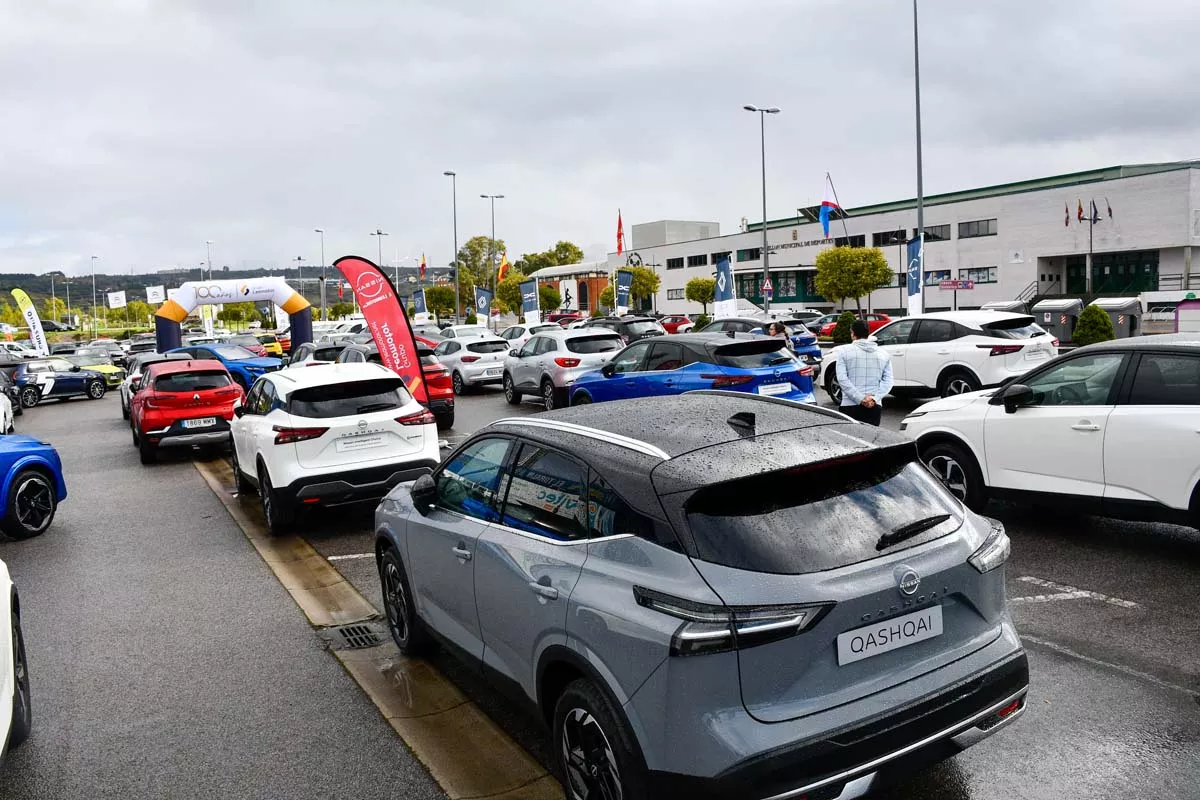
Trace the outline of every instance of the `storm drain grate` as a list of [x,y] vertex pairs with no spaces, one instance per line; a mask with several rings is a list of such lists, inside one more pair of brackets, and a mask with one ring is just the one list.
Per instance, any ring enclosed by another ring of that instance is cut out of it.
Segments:
[[359,624],[351,624],[334,629],[341,635],[342,643],[346,649],[362,649],[378,645],[381,641],[377,633],[368,626]]

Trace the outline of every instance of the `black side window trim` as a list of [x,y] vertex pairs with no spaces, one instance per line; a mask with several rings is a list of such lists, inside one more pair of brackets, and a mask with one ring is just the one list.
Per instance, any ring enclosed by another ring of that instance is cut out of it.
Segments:
[[[491,439],[507,440],[508,446],[504,460],[500,465],[499,478],[501,485],[507,479],[514,454],[518,448],[514,447],[514,443],[519,444],[520,440],[511,435],[490,431],[476,435],[464,442],[448,456],[444,458],[442,462],[432,473],[432,477],[436,485],[445,470],[446,465],[452,462],[459,454],[480,441]],[[435,507],[442,512],[452,514],[484,524],[495,524],[493,521],[470,516],[457,509],[449,508],[442,505],[435,498]],[[495,502],[500,495],[499,486],[493,494],[492,503],[490,509],[499,519],[499,513],[502,507]],[[504,485],[504,491],[507,495],[507,485]]]
[[[560,545],[586,543],[592,539],[587,509],[591,470],[589,466],[576,456],[558,447],[533,440],[516,437],[513,441],[517,447],[510,446],[506,459],[501,471],[502,492],[498,490],[496,494],[503,497],[496,509],[498,520],[495,524],[508,530],[515,530],[522,534],[544,541]],[[525,447],[532,447],[552,452],[572,463],[580,470],[583,478],[582,486],[585,518],[585,526],[588,530],[584,537],[577,539],[558,539],[529,531],[520,530],[506,525],[502,522],[507,505],[512,476],[512,467],[517,455]]]

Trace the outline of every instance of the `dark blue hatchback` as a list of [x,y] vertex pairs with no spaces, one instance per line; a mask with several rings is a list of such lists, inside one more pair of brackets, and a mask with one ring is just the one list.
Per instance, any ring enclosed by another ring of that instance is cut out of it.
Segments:
[[80,367],[64,359],[52,357],[28,361],[18,365],[13,374],[13,382],[17,385],[20,404],[23,408],[31,408],[44,399],[64,399],[81,396],[91,399],[98,399],[104,396],[106,389],[106,380],[103,374]]

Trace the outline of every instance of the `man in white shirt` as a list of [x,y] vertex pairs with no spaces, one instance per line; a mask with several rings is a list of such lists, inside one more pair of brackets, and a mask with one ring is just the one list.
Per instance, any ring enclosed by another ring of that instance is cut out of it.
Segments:
[[890,355],[874,342],[868,340],[869,328],[865,320],[857,319],[852,325],[852,344],[837,347],[835,368],[837,381],[842,392],[840,411],[858,421],[878,426],[882,417],[882,398],[892,390],[893,381]]

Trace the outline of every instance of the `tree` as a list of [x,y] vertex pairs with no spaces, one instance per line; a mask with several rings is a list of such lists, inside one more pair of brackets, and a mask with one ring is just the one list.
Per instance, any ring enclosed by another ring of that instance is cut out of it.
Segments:
[[43,303],[40,314],[42,319],[59,320],[66,314],[66,304],[62,299],[54,298],[46,298]]
[[130,300],[127,304],[127,311],[130,321],[139,326],[147,324],[148,318],[154,314],[155,310],[153,306],[143,300]]
[[329,306],[329,316],[336,318],[353,315],[354,311],[354,303],[343,301],[334,303]]
[[584,256],[583,251],[577,246],[569,241],[561,240],[548,250],[540,253],[525,253],[513,265],[514,267],[527,275],[532,274],[537,270],[547,267],[580,263]]
[[845,311],[839,317],[832,334],[832,339],[835,344],[842,345],[851,343],[852,339],[852,332],[851,327],[856,318],[854,314],[849,311]]
[[217,319],[225,322],[244,325],[252,321],[261,321],[261,316],[253,302],[241,302],[237,303],[226,303],[217,315]]
[[528,278],[514,269],[507,274],[504,280],[497,284],[494,299],[502,312],[510,311],[519,314],[521,313],[522,303],[520,284]]
[[715,294],[715,279],[698,277],[690,280],[685,287],[685,297],[688,301],[693,302],[701,303],[703,307],[703,313],[707,316],[707,304],[713,301]]
[[19,309],[5,301],[0,301],[0,322],[19,327],[23,326],[25,322],[24,318]]
[[562,298],[558,289],[550,285],[542,284],[538,286],[539,303],[541,309],[548,311],[556,310],[562,305]]
[[613,286],[609,285],[602,290],[599,300],[599,304],[604,307],[610,309],[615,308],[615,290]]
[[630,293],[632,301],[644,300],[652,297],[658,292],[661,282],[659,276],[653,269],[646,267],[627,267],[633,272],[633,276]]
[[454,291],[453,286],[432,286],[425,289],[425,294],[428,311],[438,315],[454,313],[455,304]]
[[892,281],[893,272],[880,248],[836,247],[823,250],[816,256],[816,272],[815,285],[817,292],[828,300],[837,303],[853,297],[861,316],[861,297]]
[[1116,339],[1112,321],[1107,312],[1095,305],[1088,305],[1083,309],[1073,333],[1072,340],[1075,345],[1082,346]]
[[492,281],[492,267],[488,256],[494,254],[497,269],[500,262],[500,254],[505,248],[504,240],[493,240],[486,236],[474,236],[461,246],[458,255],[459,287],[461,304],[465,307],[471,307],[474,302],[474,289],[476,285],[490,288]]

